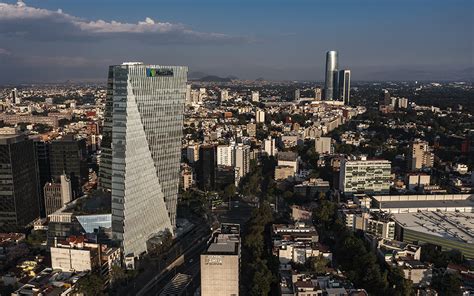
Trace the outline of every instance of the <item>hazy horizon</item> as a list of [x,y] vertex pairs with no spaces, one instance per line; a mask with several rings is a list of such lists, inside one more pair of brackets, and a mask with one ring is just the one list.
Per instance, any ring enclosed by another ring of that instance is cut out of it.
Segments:
[[256,79],[260,77],[274,81],[322,81],[324,77],[325,52],[336,49],[339,53],[339,69],[351,68],[353,81],[474,81],[472,1],[464,0],[444,1],[408,0],[318,1],[297,0],[225,1],[205,0],[198,3],[190,0],[162,1],[141,0],[132,2],[104,0],[99,3],[89,0],[80,2],[53,0],[33,0],[22,2],[0,0],[0,84],[16,83],[74,81],[100,81],[106,79],[108,65],[129,61],[169,65],[187,65],[190,72],[201,72],[222,77],[236,76],[242,79]]

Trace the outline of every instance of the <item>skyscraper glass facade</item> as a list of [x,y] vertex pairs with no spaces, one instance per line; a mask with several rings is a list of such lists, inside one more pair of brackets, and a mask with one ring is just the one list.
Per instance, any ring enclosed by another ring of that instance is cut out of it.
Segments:
[[177,196],[179,180],[180,154],[187,75],[187,67],[148,65],[137,63],[125,63],[109,68],[108,88],[104,124],[104,145],[101,157],[100,183],[102,188],[111,191],[112,199],[112,229],[114,238],[122,242],[124,253],[138,255],[146,250],[146,241],[153,235],[165,230],[172,232],[175,224]]
[[341,70],[339,73],[339,99],[343,101],[345,105],[346,104],[349,104],[350,100],[350,82],[351,74],[350,70],[345,69],[347,70]]
[[338,55],[336,51],[328,51],[326,55],[326,64],[325,87],[325,100],[331,100],[335,99],[337,93],[338,67]]

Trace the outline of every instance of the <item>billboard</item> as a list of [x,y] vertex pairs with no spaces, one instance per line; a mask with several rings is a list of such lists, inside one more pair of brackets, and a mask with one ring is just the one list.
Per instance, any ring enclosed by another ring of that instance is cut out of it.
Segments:
[[146,68],[146,76],[148,77],[152,77],[169,76],[173,76],[173,69],[165,68]]

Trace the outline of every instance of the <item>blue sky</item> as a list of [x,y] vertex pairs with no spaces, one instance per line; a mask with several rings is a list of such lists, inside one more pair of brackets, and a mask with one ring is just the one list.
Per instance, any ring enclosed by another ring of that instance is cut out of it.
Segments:
[[128,61],[143,61],[147,63],[188,65],[190,70],[225,76],[230,75],[252,79],[260,77],[277,80],[323,80],[324,60],[326,50],[339,50],[339,67],[352,69],[353,80],[460,80],[473,78],[474,5],[472,0],[398,0],[338,0],[328,1],[306,0],[227,0],[215,1],[181,0],[151,1],[33,0],[20,3],[0,0],[0,65],[7,70],[0,73],[0,83],[32,81],[96,80],[105,79],[107,65]]

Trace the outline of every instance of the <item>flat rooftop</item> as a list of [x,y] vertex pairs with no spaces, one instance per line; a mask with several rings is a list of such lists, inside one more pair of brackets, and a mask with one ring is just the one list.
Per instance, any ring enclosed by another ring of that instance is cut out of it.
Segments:
[[216,243],[212,243],[209,247],[206,253],[207,254],[214,254],[233,255],[237,255],[238,253],[238,242],[220,242]]
[[415,213],[409,213],[393,214],[394,220],[405,229],[428,234],[451,240],[472,244],[474,244],[474,213],[440,212],[422,211]]
[[420,195],[412,194],[407,194],[405,195],[374,195],[370,197],[379,202],[385,202],[408,201],[442,201],[463,200],[474,200],[474,194],[424,194]]
[[26,136],[22,134],[0,134],[0,144],[3,145],[13,144],[15,143],[24,141],[26,138]]
[[240,224],[223,223],[221,226],[221,232],[217,232],[213,234],[212,242],[209,246],[205,254],[222,255],[240,255]]
[[443,201],[439,200],[417,201],[385,201],[380,203],[380,206],[382,209],[387,208],[387,209],[392,208],[440,208],[440,209],[448,207],[474,207],[474,200],[469,199],[467,200],[447,200]]

